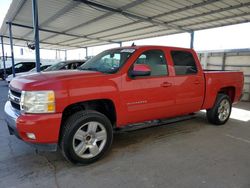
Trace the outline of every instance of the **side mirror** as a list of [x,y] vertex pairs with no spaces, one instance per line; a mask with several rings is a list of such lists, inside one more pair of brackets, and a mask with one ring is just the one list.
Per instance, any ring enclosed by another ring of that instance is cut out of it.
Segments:
[[151,74],[151,70],[149,66],[145,64],[136,64],[136,66],[135,64],[133,68],[130,73],[130,74],[132,77],[141,76],[149,76]]

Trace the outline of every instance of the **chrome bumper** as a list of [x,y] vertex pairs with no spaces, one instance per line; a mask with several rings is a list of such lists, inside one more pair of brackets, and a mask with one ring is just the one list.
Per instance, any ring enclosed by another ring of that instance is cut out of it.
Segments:
[[22,114],[19,113],[21,112],[13,108],[12,107],[10,101],[7,101],[4,108],[5,116],[5,120],[7,124],[9,131],[9,132],[12,136],[13,134],[19,138],[20,138],[20,137],[17,130],[16,123],[17,118]]
[[[17,118],[21,115],[20,111],[13,108],[12,107],[10,101],[7,101],[4,108],[5,116],[5,120],[7,124],[9,131],[9,132],[11,135],[15,135],[17,138],[21,139],[21,138],[17,130],[17,127],[16,122]],[[56,151],[57,149],[57,144],[40,144],[24,142],[27,143],[29,145],[30,145],[36,149],[36,150],[43,151]]]

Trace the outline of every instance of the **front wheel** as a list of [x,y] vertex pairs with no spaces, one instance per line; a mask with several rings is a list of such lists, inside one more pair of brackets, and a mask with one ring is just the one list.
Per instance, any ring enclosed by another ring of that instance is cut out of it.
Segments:
[[70,161],[74,163],[88,164],[96,161],[102,157],[107,151],[110,147],[112,143],[113,137],[113,131],[112,126],[108,118],[104,115],[96,111],[82,111],[76,113],[69,117],[62,132],[61,143],[60,143],[63,155]]
[[207,110],[207,118],[210,123],[217,125],[221,125],[225,124],[228,120],[230,116],[231,113],[232,103],[229,97],[230,96],[228,96],[224,94],[218,94],[216,101],[212,109]]

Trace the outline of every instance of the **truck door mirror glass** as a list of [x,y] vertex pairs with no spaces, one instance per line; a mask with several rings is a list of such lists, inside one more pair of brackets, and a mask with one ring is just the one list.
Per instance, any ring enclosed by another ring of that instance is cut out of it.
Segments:
[[135,64],[132,70],[130,75],[133,77],[140,76],[149,76],[151,74],[151,70],[149,66],[145,64]]

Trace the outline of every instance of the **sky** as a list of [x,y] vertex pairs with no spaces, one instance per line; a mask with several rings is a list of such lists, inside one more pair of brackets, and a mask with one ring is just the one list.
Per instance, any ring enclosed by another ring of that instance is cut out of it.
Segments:
[[[250,39],[249,35],[250,31],[250,23],[243,23],[245,24],[240,24],[211,29],[203,30],[195,32],[194,41],[194,49],[197,51],[220,50],[229,49],[250,48]],[[181,33],[183,34],[178,34],[166,36],[140,40],[125,42],[124,41],[123,46],[130,46],[133,42],[137,45],[161,45],[170,46],[185,47],[189,48],[190,44],[190,34],[186,33]],[[23,49],[24,52],[22,56],[20,47],[15,47],[14,52],[16,58],[29,58],[34,59],[36,54],[32,51],[26,48]],[[51,59],[58,58],[64,59],[65,53],[63,52],[58,52],[56,56],[56,51],[46,50],[41,50],[41,58],[47,58]],[[76,50],[69,50],[67,53],[67,59],[81,59],[85,57],[86,53],[85,49],[78,49]],[[112,45],[107,45],[88,48],[88,55],[92,56],[97,54],[104,50],[115,47],[120,46],[117,44],[110,44]],[[5,15],[12,0],[0,0],[0,24],[1,26]],[[5,46],[5,51],[10,54],[9,46]]]

